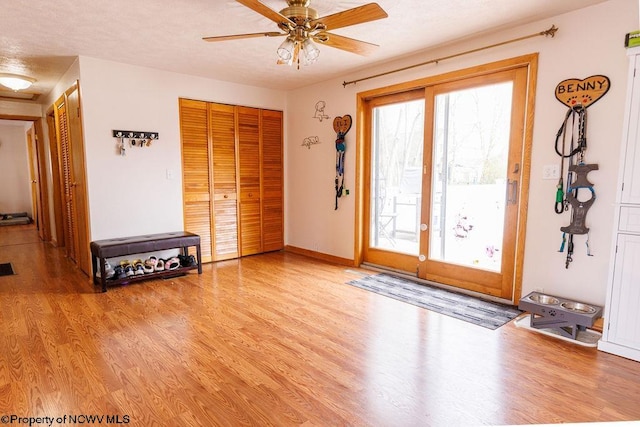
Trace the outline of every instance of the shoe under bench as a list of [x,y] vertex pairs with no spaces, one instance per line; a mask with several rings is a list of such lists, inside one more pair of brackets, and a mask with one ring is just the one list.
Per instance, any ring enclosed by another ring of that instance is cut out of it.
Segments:
[[[164,233],[100,240],[91,242],[90,247],[92,258],[94,284],[101,285],[102,292],[106,292],[108,284],[120,284],[153,279],[183,275],[189,270],[198,269],[198,274],[202,274],[200,236],[189,232],[170,232]],[[197,264],[193,266],[180,267],[174,270],[169,270],[118,279],[107,279],[105,269],[106,259],[115,257],[174,249],[180,249],[183,255],[188,255],[189,247],[195,247]],[[96,276],[99,270],[100,277]]]

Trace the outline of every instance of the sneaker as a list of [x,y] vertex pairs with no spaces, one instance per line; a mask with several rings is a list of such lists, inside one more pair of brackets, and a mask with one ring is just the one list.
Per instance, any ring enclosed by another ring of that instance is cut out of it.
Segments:
[[133,266],[135,275],[143,275],[145,274],[144,270],[144,266],[141,260],[135,260]]
[[128,263],[127,263],[123,266],[125,274],[126,277],[130,277],[135,275],[135,271],[132,265]]
[[158,259],[155,267],[155,271],[164,271],[165,269],[165,264],[163,259]]
[[114,279],[122,279],[126,277],[125,270],[122,266],[119,265],[114,268]]
[[179,268],[180,266],[180,261],[177,257],[173,257],[166,260],[165,261],[165,270],[175,270]]
[[188,267],[195,266],[198,264],[197,263],[194,256],[192,255],[178,255],[178,258],[182,267]]
[[106,261],[105,264],[105,273],[106,279],[110,279],[114,277],[115,273],[114,268],[110,265],[108,261]]
[[151,256],[144,262],[144,266],[143,266],[145,275],[146,274],[153,273],[157,264],[157,259],[155,256]]

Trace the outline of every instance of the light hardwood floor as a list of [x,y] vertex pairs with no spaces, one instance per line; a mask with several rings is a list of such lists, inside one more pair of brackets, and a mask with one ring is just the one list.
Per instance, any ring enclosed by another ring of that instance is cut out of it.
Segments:
[[0,415],[61,417],[87,414],[128,416],[130,426],[230,425],[407,426],[453,426],[629,420],[640,420],[640,363],[516,328],[512,323],[492,331],[346,285],[347,281],[371,272],[327,264],[290,253],[274,253],[206,265],[202,276],[193,272],[181,278],[114,287],[103,294],[56,249],[39,241],[33,226],[0,227],[0,263],[12,262],[17,275],[0,277]]

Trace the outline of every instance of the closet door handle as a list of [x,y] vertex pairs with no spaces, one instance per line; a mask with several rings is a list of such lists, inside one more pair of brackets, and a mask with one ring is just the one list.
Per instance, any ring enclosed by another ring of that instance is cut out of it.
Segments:
[[517,204],[518,192],[518,180],[508,180],[507,187],[507,204]]

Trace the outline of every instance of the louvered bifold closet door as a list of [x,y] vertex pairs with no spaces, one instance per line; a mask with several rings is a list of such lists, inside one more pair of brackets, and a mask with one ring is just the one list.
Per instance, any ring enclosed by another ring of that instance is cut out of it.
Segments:
[[262,110],[262,188],[262,221],[263,251],[273,251],[283,249],[284,245],[283,232],[283,183],[284,179],[283,174],[282,117],[282,111]]
[[80,101],[80,91],[78,85],[74,85],[71,89],[66,92],[67,118],[69,133],[71,164],[71,175],[72,179],[71,186],[73,205],[76,263],[81,270],[90,276],[92,272],[90,249],[89,213],[86,181],[84,139],[82,127]]
[[186,231],[200,235],[201,241],[202,262],[209,262],[213,260],[213,251],[211,231],[211,217],[212,209],[209,165],[210,161],[210,153],[208,129],[208,107],[206,102],[180,99],[180,120],[182,144],[184,211],[184,226]]
[[57,128],[60,146],[61,172],[62,183],[64,198],[64,207],[65,225],[64,230],[65,234],[64,239],[66,255],[70,258],[75,261],[76,259],[77,237],[75,231],[75,218],[74,213],[75,211],[72,186],[73,181],[70,148],[70,142],[68,120],[66,103],[56,105]]
[[236,107],[238,122],[238,165],[240,196],[240,232],[241,256],[256,254],[262,252],[261,190],[261,156],[260,133],[260,109],[244,107]]
[[214,236],[215,260],[238,258],[238,206],[236,164],[236,140],[234,107],[229,105],[215,104],[209,104],[210,114],[209,124],[210,128],[210,136],[212,143],[212,159]]

